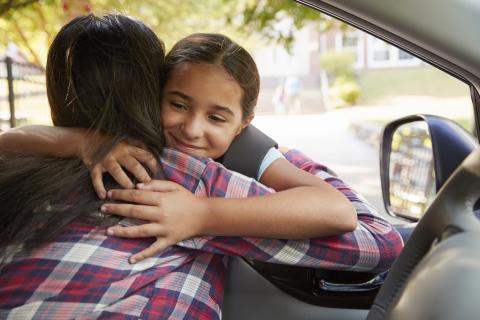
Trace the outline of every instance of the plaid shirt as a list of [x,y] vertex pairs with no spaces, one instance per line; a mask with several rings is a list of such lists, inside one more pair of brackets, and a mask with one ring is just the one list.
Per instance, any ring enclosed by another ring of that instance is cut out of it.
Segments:
[[[269,262],[342,270],[352,270],[378,272],[388,269],[401,250],[403,244],[399,235],[388,222],[379,217],[373,208],[324,167],[315,163],[297,151],[291,151],[286,154],[287,159],[297,166],[324,179],[346,195],[356,208],[359,220],[357,230],[342,235],[304,240],[286,240],[240,237],[197,237],[183,241],[156,256],[133,265],[128,263],[128,257],[152,243],[152,239],[129,239],[106,236],[103,229],[83,223],[73,223],[53,242],[31,251],[19,249],[0,269],[0,319],[19,319],[35,318],[46,319],[89,319],[93,318],[116,319],[220,319],[226,270],[226,256],[236,255]],[[161,160],[167,178],[180,184],[200,196],[223,197],[243,197],[261,195],[272,191],[251,179],[227,170],[220,164],[207,159],[193,158],[173,150],[166,149]],[[140,224],[140,221],[125,219],[120,222],[125,225]]]

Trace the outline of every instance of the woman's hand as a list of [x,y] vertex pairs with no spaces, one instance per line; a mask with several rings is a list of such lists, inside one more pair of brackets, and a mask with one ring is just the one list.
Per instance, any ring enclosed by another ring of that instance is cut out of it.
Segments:
[[[106,197],[106,192],[103,181],[103,173],[108,172],[123,188],[132,189],[135,187],[133,183],[127,175],[124,169],[133,174],[138,181],[143,182],[148,182],[152,180],[142,164],[145,164],[151,171],[155,173],[157,168],[157,162],[154,156],[140,143],[132,140],[118,143],[100,162],[95,165],[90,167],[90,174],[94,189],[101,200]],[[88,155],[83,155],[82,158],[87,165],[90,161]]]
[[146,220],[151,222],[142,225],[126,227],[114,226],[107,229],[107,234],[125,238],[156,237],[156,241],[148,248],[131,256],[128,262],[135,263],[158,253],[182,240],[187,239],[200,234],[208,211],[208,199],[196,196],[179,184],[170,181],[152,180],[151,182],[136,185],[138,189],[125,190],[121,189],[110,190],[108,194],[109,198],[136,204],[104,204],[101,208],[101,212],[132,218]]

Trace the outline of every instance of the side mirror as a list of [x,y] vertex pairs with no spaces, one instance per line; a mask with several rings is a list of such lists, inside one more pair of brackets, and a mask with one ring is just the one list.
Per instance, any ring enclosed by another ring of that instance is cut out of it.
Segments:
[[381,146],[380,163],[382,190],[385,207],[389,214],[405,218],[411,221],[417,221],[421,218],[441,187],[456,168],[478,145],[474,138],[465,130],[452,121],[441,117],[426,115],[415,115],[406,117],[390,123],[385,127]]
[[390,207],[392,211],[412,219],[419,219],[433,200],[436,194],[435,185],[435,176],[433,168],[433,155],[431,139],[427,124],[421,120],[400,125],[393,133],[391,145],[391,151],[389,165],[389,195]]

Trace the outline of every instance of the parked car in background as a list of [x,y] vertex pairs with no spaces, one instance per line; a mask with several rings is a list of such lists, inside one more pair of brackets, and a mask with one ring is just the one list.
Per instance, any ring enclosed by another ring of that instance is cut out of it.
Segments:
[[477,137],[480,130],[480,44],[477,33],[480,28],[480,2],[468,0],[403,0],[341,0],[298,0],[302,4],[340,20],[394,46],[436,68],[451,80],[468,89],[471,114],[466,119],[474,130],[467,132],[455,115],[456,105],[444,105],[451,113],[435,112],[435,108],[422,109],[420,105],[412,109],[407,103],[403,109],[413,111],[413,116],[403,117],[400,106],[382,113],[392,121],[386,127],[381,138],[380,163],[381,191],[387,212],[398,219],[399,228],[407,241],[404,250],[387,275],[377,275],[276,266],[238,259],[231,260],[223,314],[225,319],[452,319],[478,319],[477,294],[480,283],[480,223],[475,215],[480,194],[480,154]]

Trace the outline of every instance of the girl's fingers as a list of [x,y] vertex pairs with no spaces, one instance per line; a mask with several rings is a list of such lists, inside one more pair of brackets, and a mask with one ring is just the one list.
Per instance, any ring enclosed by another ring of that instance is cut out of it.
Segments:
[[149,175],[143,166],[137,159],[132,156],[121,158],[123,159],[119,160],[119,164],[124,168],[134,175],[139,181],[143,182],[147,182],[151,180],[151,179]]
[[159,208],[146,205],[123,204],[114,203],[102,204],[101,209],[102,213],[119,215],[125,217],[138,219],[152,221],[158,221],[160,217],[160,213]]
[[137,188],[139,189],[146,190],[150,190],[160,192],[170,192],[179,190],[184,187],[174,182],[166,180],[152,180],[149,182],[145,183],[137,184]]
[[150,152],[138,147],[135,147],[131,146],[129,151],[131,155],[137,159],[139,161],[147,166],[153,173],[156,173],[158,167],[158,163],[154,156],[150,153]]
[[156,255],[168,248],[170,245],[166,240],[165,238],[158,238],[151,246],[145,249],[140,252],[133,255],[129,258],[129,262],[132,264],[141,261],[145,259]]
[[123,227],[118,225],[111,227],[107,228],[107,234],[111,236],[121,237],[126,238],[138,238],[153,237],[157,237],[162,235],[162,225],[155,223],[150,223],[136,226]]
[[93,185],[95,191],[100,199],[105,199],[107,194],[103,182],[103,174],[101,165],[97,164],[90,171],[90,175]]
[[107,170],[117,183],[118,183],[124,188],[130,189],[135,187],[133,183],[128,177],[118,162],[114,161],[109,162],[109,163],[104,165],[106,170]]
[[148,150],[146,144],[139,140],[131,138],[128,138],[124,140],[130,145],[133,146],[146,150]]
[[110,199],[119,200],[126,202],[134,203],[143,205],[154,206],[159,206],[161,201],[161,194],[157,192],[153,191],[132,189],[112,189],[107,192],[107,194]]

